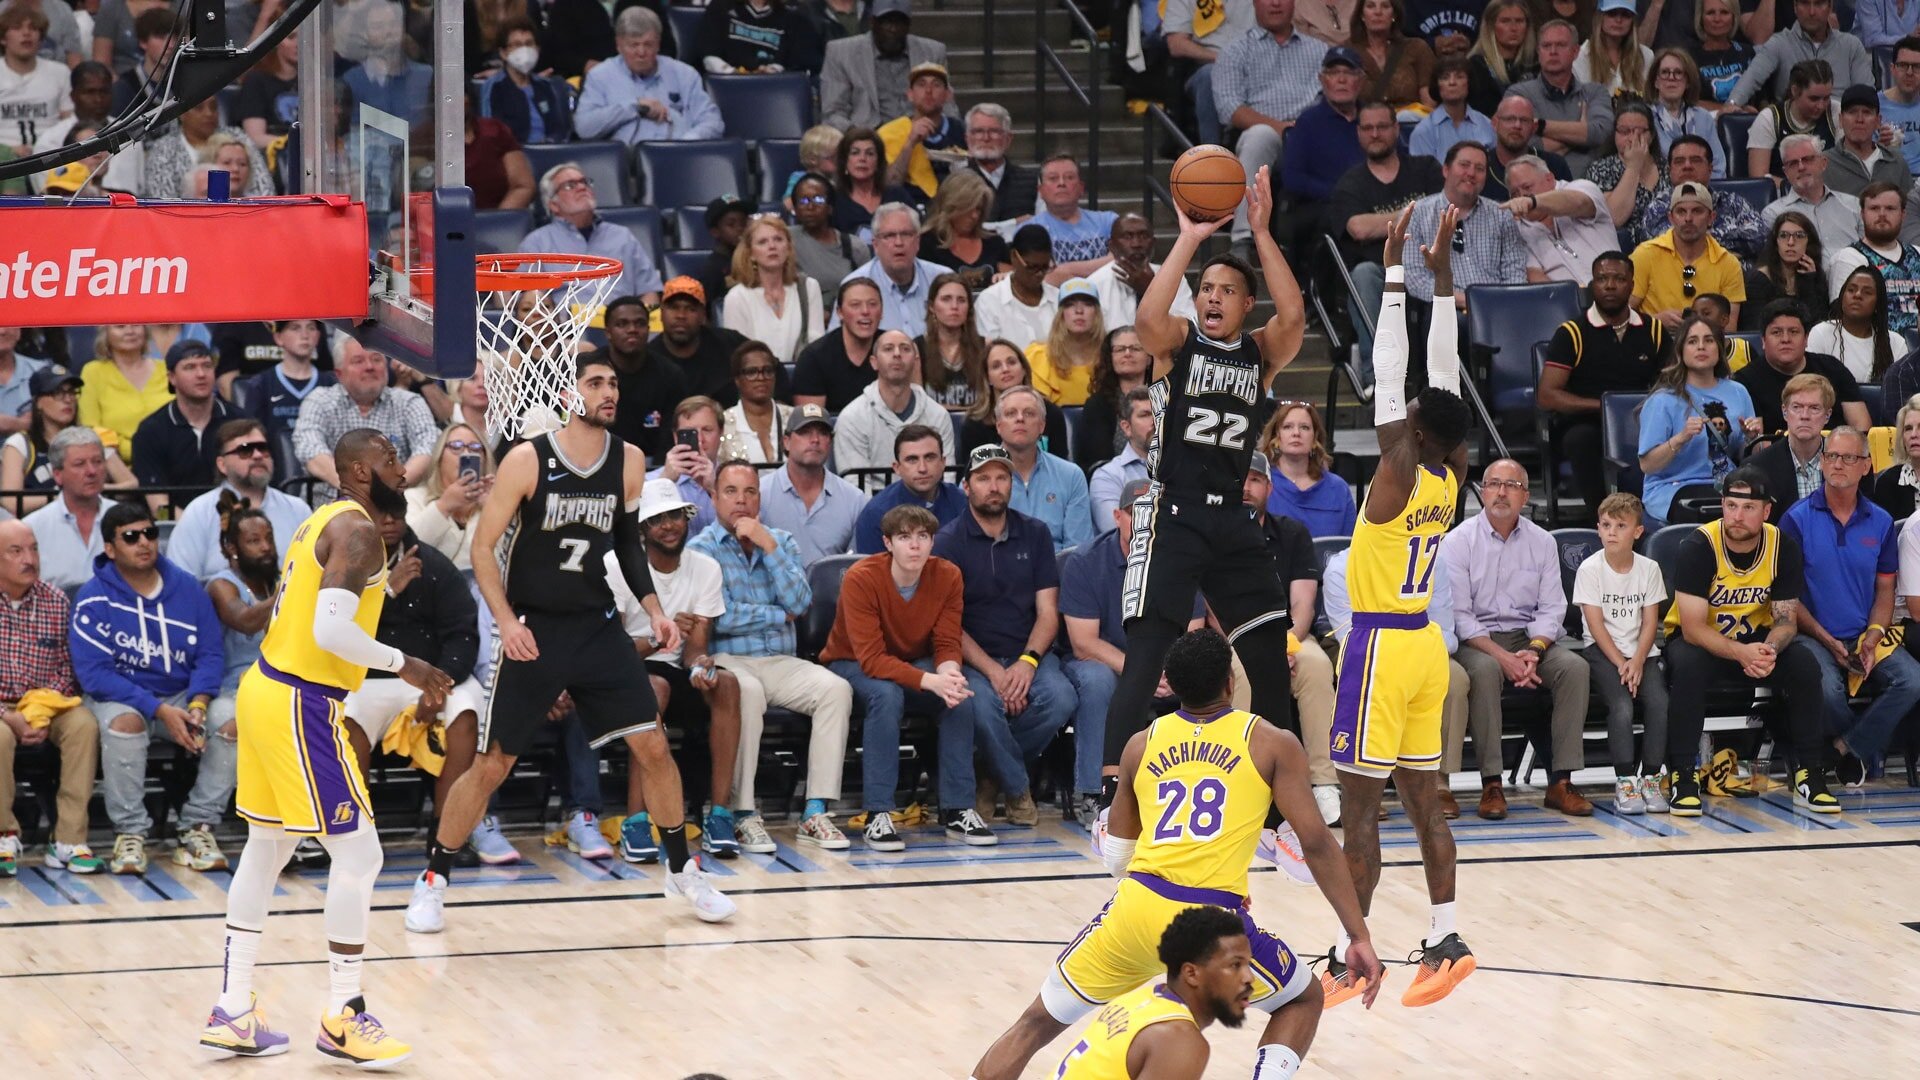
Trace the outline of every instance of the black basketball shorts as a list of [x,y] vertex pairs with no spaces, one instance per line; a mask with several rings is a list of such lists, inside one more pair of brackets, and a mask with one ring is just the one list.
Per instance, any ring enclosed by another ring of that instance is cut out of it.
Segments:
[[1148,615],[1185,626],[1192,616],[1195,589],[1201,592],[1232,640],[1251,629],[1278,620],[1283,628],[1288,627],[1288,592],[1253,508],[1215,496],[1186,497],[1153,487],[1133,503],[1133,531],[1123,589],[1123,618],[1128,621]]
[[516,758],[528,749],[562,691],[569,694],[592,745],[597,748],[620,737],[648,729],[658,724],[658,710],[645,667],[621,621],[610,613],[547,613],[528,611],[520,619],[533,632],[540,655],[530,662],[507,659],[496,638],[491,691],[487,707],[480,717],[478,745],[484,750],[494,747]]

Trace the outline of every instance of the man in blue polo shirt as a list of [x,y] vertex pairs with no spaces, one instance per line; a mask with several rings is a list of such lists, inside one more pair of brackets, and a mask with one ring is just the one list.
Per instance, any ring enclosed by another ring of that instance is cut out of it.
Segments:
[[1031,386],[1017,385],[1002,391],[996,404],[996,429],[1012,470],[1010,507],[1041,524],[1049,531],[1055,551],[1079,546],[1094,538],[1088,482],[1079,468],[1064,459],[1041,451],[1038,443],[1045,430],[1045,401]]
[[863,555],[878,554],[884,547],[880,522],[888,511],[899,505],[915,505],[932,512],[943,527],[967,509],[966,497],[959,486],[944,480],[946,459],[939,433],[927,425],[911,424],[903,427],[895,437],[893,469],[898,479],[866,503],[855,524],[855,551]]
[[[1809,636],[1820,664],[1826,728],[1841,759],[1837,771],[1842,782],[1853,787],[1865,782],[1868,766],[1883,753],[1896,726],[1920,700],[1920,663],[1900,647],[1882,648],[1891,618],[1899,563],[1897,533],[1890,513],[1860,496],[1860,484],[1870,467],[1866,437],[1857,429],[1844,425],[1831,430],[1821,456],[1822,486],[1793,506],[1782,519],[1781,529],[1807,552],[1822,554],[1805,562],[1805,584],[1797,621],[1800,632]],[[1856,720],[1849,705],[1850,676],[1862,674],[1875,699]]]
[[[964,488],[969,509],[935,535],[934,554],[958,566],[964,582],[961,647],[967,681],[975,699],[975,744],[986,759],[988,771],[1006,794],[1009,822],[1031,826],[1039,820],[1026,771],[1073,713],[1077,697],[1052,651],[1059,626],[1059,578],[1053,544],[1044,525],[1008,506],[1014,480],[1013,463],[1004,447],[988,443],[971,452]],[[992,818],[992,783],[982,779],[979,810],[982,818]]]

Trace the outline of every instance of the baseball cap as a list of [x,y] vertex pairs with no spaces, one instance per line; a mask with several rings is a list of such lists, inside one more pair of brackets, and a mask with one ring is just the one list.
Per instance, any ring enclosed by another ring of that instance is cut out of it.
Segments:
[[816,424],[823,425],[831,432],[834,427],[834,420],[820,404],[808,403],[794,408],[789,415],[784,428],[784,434],[795,434],[808,426]]
[[1599,0],[1596,10],[1601,13],[1612,11],[1621,11],[1632,13],[1637,11],[1636,0]]
[[214,354],[207,345],[197,340],[183,339],[175,342],[168,350],[165,356],[165,365],[169,372],[186,359],[200,357],[210,357]]
[[29,378],[29,390],[32,397],[49,396],[64,388],[72,387],[77,392],[83,384],[80,378],[60,365],[49,365],[34,372]]
[[1256,450],[1251,453],[1248,476],[1257,475],[1264,477],[1270,476],[1271,468],[1267,455],[1263,451]]
[[1676,207],[1686,201],[1696,202],[1712,210],[1714,205],[1711,193],[1705,185],[1698,182],[1689,181],[1676,185],[1673,189],[1670,201],[1670,207]]
[[1841,99],[1841,106],[1843,111],[1857,107],[1864,107],[1878,111],[1881,105],[1878,93],[1873,87],[1863,84],[1856,84],[1846,89]]
[[909,86],[922,75],[938,75],[942,81],[951,84],[948,69],[942,64],[930,61],[926,61],[913,66],[909,73]]
[[644,522],[658,516],[676,511],[686,512],[693,509],[692,505],[682,498],[675,482],[663,477],[645,481],[636,515],[639,520]]
[[986,465],[997,463],[1003,465],[1012,474],[1012,465],[1010,456],[1001,444],[988,443],[975,448],[971,453],[968,460],[967,475],[970,475]]
[[81,190],[87,183],[91,176],[91,170],[82,162],[71,162],[50,172],[45,182],[45,189],[48,193],[73,194]]
[[1358,53],[1350,47],[1341,45],[1329,48],[1323,57],[1321,67],[1323,71],[1334,67],[1345,66],[1357,71],[1362,70],[1364,66]]
[[1151,485],[1151,481],[1145,478],[1137,478],[1126,483],[1121,490],[1118,506],[1123,508],[1129,506],[1147,492]]
[[1749,464],[1732,470],[1721,483],[1722,496],[1742,497],[1775,502],[1770,492],[1767,474],[1760,468]]
[[1060,286],[1057,299],[1059,305],[1063,306],[1070,300],[1079,298],[1099,305],[1099,297],[1094,287],[1087,278],[1073,278]]
[[662,306],[677,298],[687,298],[703,306],[707,303],[704,286],[692,276],[682,275],[667,281],[663,287],[661,302]]
[[896,15],[911,18],[911,7],[910,0],[874,0],[870,8],[870,19],[877,19],[886,15]]
[[727,194],[715,198],[708,203],[705,211],[704,220],[709,230],[715,227],[721,218],[728,212],[738,211],[751,217],[755,209],[753,205],[733,194]]

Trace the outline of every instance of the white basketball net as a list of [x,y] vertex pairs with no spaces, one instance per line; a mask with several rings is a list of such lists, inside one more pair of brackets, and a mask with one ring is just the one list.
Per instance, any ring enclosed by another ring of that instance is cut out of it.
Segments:
[[[585,330],[604,305],[621,275],[617,274],[564,282],[553,287],[497,290],[483,288],[478,292],[476,314],[477,359],[484,368],[488,400],[486,423],[489,439],[528,438],[560,428],[569,412],[578,413],[583,409],[576,390],[575,359]],[[565,257],[556,257],[549,267],[566,263]]]

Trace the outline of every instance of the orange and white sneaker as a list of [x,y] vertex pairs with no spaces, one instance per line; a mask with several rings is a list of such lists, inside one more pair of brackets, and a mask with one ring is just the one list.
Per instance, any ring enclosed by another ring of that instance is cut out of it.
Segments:
[[1475,970],[1476,962],[1472,953],[1456,933],[1449,933],[1437,943],[1425,945],[1409,958],[1409,963],[1417,965],[1414,980],[1402,996],[1402,1004],[1409,1007],[1419,1007],[1433,1004],[1443,999]]
[[346,1004],[340,1012],[323,1016],[315,1046],[320,1052],[358,1068],[370,1070],[383,1070],[399,1064],[411,1056],[411,1046],[388,1034],[378,1019],[365,1011],[364,997],[356,997]]
[[1365,993],[1369,985],[1366,979],[1354,973],[1338,956],[1337,947],[1329,949],[1328,955],[1313,960],[1315,966],[1325,961],[1326,967],[1320,974],[1320,983],[1323,996],[1323,1010],[1332,1008]]

